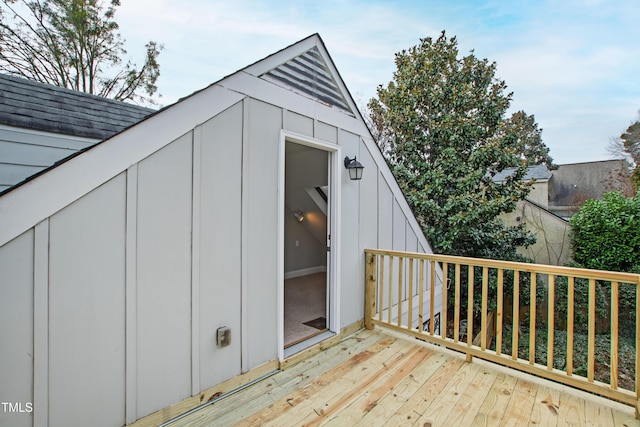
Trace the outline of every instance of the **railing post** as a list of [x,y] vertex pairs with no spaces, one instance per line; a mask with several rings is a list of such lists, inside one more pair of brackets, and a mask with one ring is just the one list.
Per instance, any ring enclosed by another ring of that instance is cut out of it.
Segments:
[[371,330],[375,328],[372,320],[376,309],[376,302],[375,293],[376,287],[377,255],[366,251],[366,270],[365,277],[366,275],[365,294],[365,325],[366,329]]
[[636,376],[635,380],[636,400],[635,415],[636,419],[640,420],[640,385],[638,377],[638,373],[640,370],[640,349],[638,343],[640,340],[640,276],[638,276],[638,280],[636,284],[636,341],[635,353],[636,358],[635,369]]

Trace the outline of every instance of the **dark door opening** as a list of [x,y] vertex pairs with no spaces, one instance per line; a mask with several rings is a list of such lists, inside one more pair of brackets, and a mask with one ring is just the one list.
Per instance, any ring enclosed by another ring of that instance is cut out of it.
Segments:
[[329,321],[328,298],[328,240],[329,232],[328,227],[329,164],[329,153],[323,150],[287,141],[285,149],[284,246],[284,345],[287,348],[305,341],[328,330]]

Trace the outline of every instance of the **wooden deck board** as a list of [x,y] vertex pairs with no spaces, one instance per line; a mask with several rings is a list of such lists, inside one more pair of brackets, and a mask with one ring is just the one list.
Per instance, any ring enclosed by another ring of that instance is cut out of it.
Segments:
[[640,421],[634,418],[634,408],[592,396],[540,379],[483,362],[465,362],[462,355],[381,329],[361,331],[345,339],[338,344],[288,369],[174,422],[171,427],[272,425],[277,426],[339,426],[348,425],[371,426],[407,426],[489,425],[518,426],[530,425],[543,426],[578,425],[640,427]]

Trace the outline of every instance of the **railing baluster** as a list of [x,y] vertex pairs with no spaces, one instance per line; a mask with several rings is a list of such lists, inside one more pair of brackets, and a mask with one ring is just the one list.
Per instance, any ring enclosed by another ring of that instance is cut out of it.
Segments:
[[497,311],[496,321],[496,352],[499,356],[502,352],[502,338],[503,316],[503,306],[504,302],[503,298],[504,286],[504,272],[501,267],[498,271],[497,294],[497,306],[496,313]]
[[571,276],[568,279],[568,288],[567,295],[568,293],[567,312],[567,375],[572,376],[573,366],[574,320],[574,301],[575,297],[574,293],[575,283],[575,277]]
[[408,295],[408,320],[407,325],[409,329],[413,329],[413,280],[414,272],[413,265],[414,259],[409,257],[409,272]]
[[514,270],[513,293],[512,303],[513,315],[512,321],[513,325],[512,330],[512,359],[514,360],[518,359],[518,352],[519,324],[519,303],[520,285],[519,287],[520,279],[520,270]]
[[419,281],[419,314],[418,319],[419,319],[418,323],[419,325],[420,331],[423,331],[424,315],[424,308],[423,310],[424,304],[424,270],[426,260],[420,260]]
[[431,260],[431,269],[430,292],[430,330],[429,332],[432,337],[434,335],[435,325],[434,317],[435,305],[435,294],[436,272],[436,264],[435,260]]
[[610,359],[610,386],[614,389],[618,389],[618,326],[619,308],[618,304],[619,300],[619,283],[614,280],[611,284],[611,330],[610,332],[611,336]]
[[554,353],[554,333],[555,327],[554,323],[555,303],[555,277],[553,274],[549,274],[548,279],[548,306],[547,332],[548,336],[547,343],[547,370],[553,370]]
[[483,275],[482,280],[482,301],[481,305],[482,309],[481,316],[481,348],[483,351],[486,350],[487,344],[487,319],[488,297],[488,267],[484,265],[482,272]]
[[388,323],[391,324],[392,322],[392,318],[393,296],[393,270],[394,262],[393,262],[396,257],[390,255],[389,262],[389,278],[388,301]]
[[529,332],[530,336],[529,343],[529,364],[532,365],[535,363],[535,351],[536,329],[536,274],[532,271],[530,275],[530,325]]
[[446,338],[447,334],[447,324],[448,292],[448,288],[447,284],[448,280],[448,263],[444,262],[442,266],[442,290],[441,297],[442,295],[441,314],[441,334],[442,338]]
[[595,279],[589,279],[589,291],[588,314],[588,365],[587,378],[589,382],[594,382],[595,360],[595,293],[596,283]]
[[460,271],[461,267],[459,263],[455,263],[455,288],[454,322],[454,342],[458,342],[459,340],[460,313]]
[[403,303],[402,295],[403,285],[404,285],[403,281],[404,259],[403,257],[399,257],[399,263],[398,292],[397,325],[400,326],[402,325],[402,301]]
[[376,298],[375,298],[377,262],[377,255],[370,253],[366,255],[366,278],[365,301],[365,327],[370,330],[374,328],[372,321],[373,316],[375,312],[375,304]]
[[473,337],[473,311],[474,289],[474,277],[475,267],[472,265],[468,265],[468,298],[467,321],[467,345],[470,346],[472,345]]
[[378,314],[378,318],[381,322],[383,319],[383,311],[384,305],[383,307],[384,297],[384,266],[385,256],[380,254],[379,259],[380,268],[379,273],[379,278],[378,280],[379,284],[378,299],[379,297]]

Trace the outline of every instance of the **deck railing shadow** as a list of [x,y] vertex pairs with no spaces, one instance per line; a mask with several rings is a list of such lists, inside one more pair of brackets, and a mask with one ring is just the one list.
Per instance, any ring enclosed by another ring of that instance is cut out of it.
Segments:
[[634,406],[639,418],[640,390],[636,374],[640,371],[640,275],[605,271],[439,255],[367,249],[365,253],[366,267],[365,324],[370,329],[378,325],[401,331],[422,339],[466,354],[468,362],[477,357],[590,392]]

